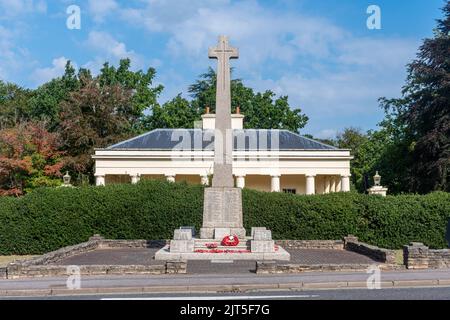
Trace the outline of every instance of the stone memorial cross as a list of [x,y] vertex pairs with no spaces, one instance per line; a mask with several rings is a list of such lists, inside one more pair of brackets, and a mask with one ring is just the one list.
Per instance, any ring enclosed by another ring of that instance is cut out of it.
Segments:
[[220,36],[218,46],[214,48],[209,48],[209,58],[218,60],[217,74],[216,95],[215,145],[214,170],[212,185],[214,187],[234,187],[234,182],[232,172],[232,156],[233,146],[231,122],[231,99],[230,76],[230,68],[229,59],[238,59],[239,53],[237,48],[230,47],[228,37],[224,36]]

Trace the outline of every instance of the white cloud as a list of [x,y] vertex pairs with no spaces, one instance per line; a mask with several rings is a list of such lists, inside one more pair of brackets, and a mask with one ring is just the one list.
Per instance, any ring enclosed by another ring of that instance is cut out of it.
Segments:
[[34,61],[27,50],[16,43],[21,34],[20,29],[8,29],[1,25],[0,26],[0,79],[8,81],[15,81],[19,80],[18,77],[23,70],[33,65]]
[[34,13],[47,13],[47,4],[45,0],[0,0],[0,10],[2,13],[3,18],[10,18],[25,14]]
[[164,33],[168,35],[167,49],[169,54],[178,61],[182,60],[197,68],[206,67],[207,63],[206,53],[207,47],[216,44],[218,34],[230,35],[232,45],[240,48],[240,59],[233,63],[240,75],[244,74],[244,82],[260,91],[270,89],[278,94],[289,95],[292,107],[301,107],[310,118],[314,133],[322,134],[317,129],[323,121],[331,122],[336,118],[336,125],[359,125],[354,118],[368,120],[375,124],[379,119],[380,111],[377,100],[382,96],[399,96],[406,74],[405,64],[414,58],[419,42],[415,40],[398,38],[358,36],[326,19],[297,12],[273,10],[263,6],[256,1],[237,2],[225,1],[182,1],[175,6],[168,1],[158,0],[149,0],[145,9],[127,8],[120,13],[120,18],[130,24],[144,28],[150,33]]
[[[30,76],[31,80],[38,86],[49,81],[54,78],[62,76],[64,73],[66,64],[68,60],[64,56],[57,58],[53,59],[51,67],[41,68],[36,69]],[[76,65],[72,63],[76,69],[77,69]]]
[[116,1],[114,0],[89,0],[88,5],[89,11],[93,17],[94,21],[99,22],[103,22],[106,16],[112,13],[119,7]]
[[99,31],[93,31],[89,33],[87,40],[84,45],[95,53],[94,59],[88,62],[83,66],[92,70],[96,74],[99,72],[105,62],[109,62],[111,64],[117,64],[120,59],[130,58],[131,62],[131,69],[134,70],[142,69],[146,66],[160,67],[162,65],[162,61],[158,59],[148,59],[132,50],[128,49],[126,44],[118,40],[108,33]]

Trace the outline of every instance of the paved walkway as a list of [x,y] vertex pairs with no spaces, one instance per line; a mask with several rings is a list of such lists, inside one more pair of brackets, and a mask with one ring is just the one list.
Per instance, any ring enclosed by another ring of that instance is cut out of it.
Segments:
[[[70,290],[66,288],[67,278],[53,278],[6,280],[0,280],[0,296],[32,296],[94,294],[168,292],[243,292],[255,290],[303,290],[326,289],[359,288],[367,288],[367,280],[370,275],[365,272],[322,272],[318,273],[267,275],[246,274],[226,275],[217,274],[211,275],[174,275],[132,276],[128,275],[120,276],[82,276],[81,281],[81,290]],[[430,287],[450,287],[450,269],[441,270],[381,272],[381,288]]]
[[[100,249],[74,256],[63,260],[58,263],[60,265],[153,265],[163,263],[152,258],[158,249],[152,248],[121,248],[119,249]],[[281,264],[289,263],[306,265],[329,264],[373,264],[375,261],[363,255],[343,250],[313,249],[288,249],[291,256],[291,262],[278,262]],[[206,261],[188,261],[188,274],[228,274],[247,273],[255,271],[255,261],[214,262]]]

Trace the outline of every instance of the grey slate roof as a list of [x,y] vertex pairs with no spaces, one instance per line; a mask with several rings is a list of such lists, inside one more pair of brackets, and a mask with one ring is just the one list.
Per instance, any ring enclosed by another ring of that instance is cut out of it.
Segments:
[[[157,129],[144,134],[108,147],[106,150],[172,150],[175,148],[186,150],[214,150],[214,130],[190,129]],[[299,135],[289,131],[284,130],[243,129],[245,130],[233,130],[234,140],[234,150],[259,150],[275,149],[278,144],[280,151],[301,150],[337,150],[337,148],[322,143]]]

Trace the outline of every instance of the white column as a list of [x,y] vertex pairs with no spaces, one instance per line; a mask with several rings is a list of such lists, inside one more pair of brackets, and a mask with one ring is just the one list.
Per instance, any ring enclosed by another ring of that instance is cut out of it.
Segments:
[[207,186],[209,185],[209,177],[206,175],[202,175],[201,178],[201,184]]
[[280,176],[274,175],[275,176],[271,176],[271,192],[280,192]]
[[131,177],[131,183],[133,184],[137,184],[140,180],[140,175],[138,174],[133,174],[135,175],[130,175]]
[[171,183],[175,182],[175,175],[164,175],[166,176],[166,180],[169,182],[173,182]]
[[105,184],[105,175],[97,175],[95,176],[96,182],[96,186],[104,186]]
[[330,189],[331,185],[330,179],[327,175],[324,179],[324,183],[325,185],[324,190],[325,188],[324,193],[326,194],[330,193]]
[[336,192],[340,192],[342,191],[341,182],[341,178],[339,177],[334,178],[336,179]]
[[341,175],[341,186],[342,192],[349,192],[350,190],[350,175]]
[[236,176],[236,186],[239,188],[243,189],[245,186],[245,176]]
[[330,192],[332,193],[336,192],[336,183],[335,178],[333,175],[330,180],[331,180],[330,183]]
[[306,194],[309,195],[314,195],[315,193],[315,175],[306,175]]

